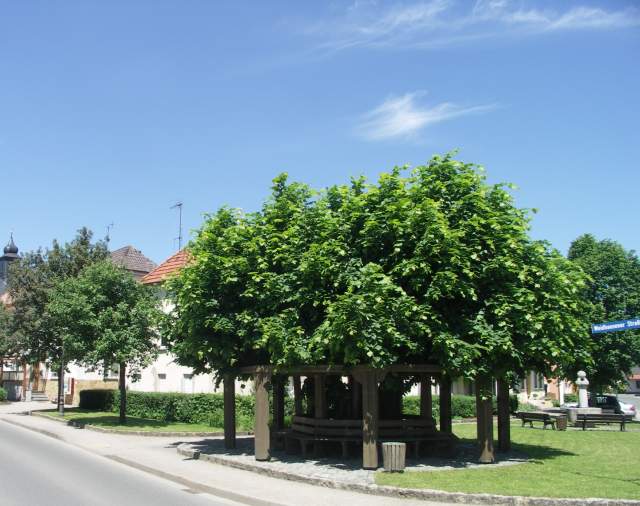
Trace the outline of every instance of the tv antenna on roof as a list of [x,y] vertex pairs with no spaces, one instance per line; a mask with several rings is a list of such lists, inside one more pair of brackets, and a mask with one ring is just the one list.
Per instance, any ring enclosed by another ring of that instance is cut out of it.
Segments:
[[183,240],[182,231],[182,215],[183,203],[182,201],[179,201],[174,205],[169,208],[172,209],[178,208],[179,212],[179,231],[177,239],[178,241],[178,250],[182,250],[182,238]]
[[114,226],[114,223],[112,222],[106,226],[106,235],[105,240],[108,244],[110,240],[110,233]]

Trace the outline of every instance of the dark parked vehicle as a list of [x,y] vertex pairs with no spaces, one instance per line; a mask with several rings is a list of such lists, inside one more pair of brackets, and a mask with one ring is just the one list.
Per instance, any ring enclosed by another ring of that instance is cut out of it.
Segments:
[[616,396],[612,395],[601,394],[589,395],[589,407],[601,408],[604,413],[608,413],[623,414],[620,404]]

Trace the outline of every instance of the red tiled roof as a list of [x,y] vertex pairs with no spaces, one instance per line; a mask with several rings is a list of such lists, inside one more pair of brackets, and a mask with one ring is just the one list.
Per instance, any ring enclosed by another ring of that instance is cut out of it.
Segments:
[[158,284],[166,280],[171,275],[175,273],[185,266],[190,256],[186,250],[181,250],[170,257],[153,270],[146,275],[141,280],[143,284]]
[[640,374],[636,374],[629,376],[629,379],[632,380],[640,380]]

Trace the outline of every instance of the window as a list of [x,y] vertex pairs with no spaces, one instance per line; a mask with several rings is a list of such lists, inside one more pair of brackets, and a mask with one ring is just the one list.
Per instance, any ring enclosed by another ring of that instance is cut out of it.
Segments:
[[535,373],[534,375],[533,382],[533,389],[537,390],[541,390],[544,389],[545,383],[544,378],[542,374]]
[[636,388],[639,389],[640,389],[640,380],[636,380]]
[[158,373],[158,379],[161,380],[166,380],[166,373]]
[[193,374],[183,374],[184,379],[189,380],[191,380],[193,378]]

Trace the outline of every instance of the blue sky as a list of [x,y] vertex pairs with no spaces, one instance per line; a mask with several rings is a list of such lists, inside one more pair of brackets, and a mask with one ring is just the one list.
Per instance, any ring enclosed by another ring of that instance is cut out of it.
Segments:
[[117,1],[15,2],[0,2],[0,240],[3,244],[12,229],[22,251],[50,244],[52,239],[69,240],[83,224],[104,236],[106,226],[113,221],[112,247],[132,244],[159,262],[176,250],[177,215],[169,206],[183,200],[185,233],[201,224],[203,215],[225,204],[255,211],[268,193],[271,179],[282,171],[317,188],[344,181],[362,173],[371,178],[395,165],[424,163],[433,154],[459,148],[459,158],[485,165],[491,182],[508,181],[520,187],[515,194],[519,206],[539,208],[531,234],[547,240],[564,252],[573,238],[587,231],[639,250],[640,180],[640,1],[533,2],[508,0],[399,2],[311,2]]

